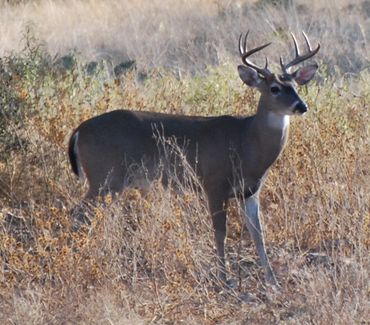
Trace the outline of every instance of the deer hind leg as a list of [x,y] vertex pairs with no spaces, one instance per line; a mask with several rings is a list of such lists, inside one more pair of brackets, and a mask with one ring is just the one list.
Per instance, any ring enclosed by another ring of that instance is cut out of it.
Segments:
[[91,208],[96,205],[99,197],[103,198],[109,194],[114,198],[122,192],[124,185],[124,181],[121,173],[115,172],[113,171],[105,174],[109,176],[102,175],[101,177],[91,177],[87,172],[86,174],[89,186],[89,188],[83,200],[79,205],[72,209],[71,215],[72,217],[72,230],[78,230],[82,224],[91,225]]
[[124,172],[123,168],[107,168],[101,167],[99,168],[94,166],[93,168],[86,168],[86,175],[89,185],[89,189],[84,199],[86,201],[95,201],[97,197],[104,197],[109,194],[116,195],[121,193],[123,189],[124,185]]
[[260,221],[259,202],[259,198],[257,194],[246,199],[245,206],[245,219],[247,228],[256,246],[257,252],[259,256],[261,265],[265,271],[265,278],[267,282],[274,285],[278,285],[276,278],[272,269],[266,252],[263,233]]

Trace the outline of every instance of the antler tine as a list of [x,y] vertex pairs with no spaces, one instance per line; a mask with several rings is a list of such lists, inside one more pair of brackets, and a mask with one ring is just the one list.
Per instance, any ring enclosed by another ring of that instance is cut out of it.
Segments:
[[[310,51],[312,51],[312,49],[308,38],[305,32],[303,30],[302,32],[303,36],[306,42],[307,46]],[[320,47],[320,44],[319,45]]]
[[295,51],[295,57],[292,61],[287,64],[283,64],[283,60],[280,56],[280,63],[283,73],[288,74],[287,70],[291,67],[308,59],[312,57],[318,52],[320,48],[320,44],[318,44],[317,48],[313,50],[312,49],[308,38],[306,34],[302,31],[303,36],[305,40],[308,50],[308,52],[302,55],[300,53],[297,41],[293,33],[291,33],[293,40]]
[[249,31],[247,31],[242,43],[243,33],[239,36],[239,50],[243,63],[248,66],[255,70],[260,74],[265,77],[266,77],[272,74],[271,73],[268,69],[268,61],[266,56],[266,61],[264,69],[257,66],[247,59],[248,57],[257,52],[263,49],[271,44],[271,42],[252,49],[248,51],[247,46],[247,40],[249,33]]
[[239,39],[239,52],[242,57],[246,50],[246,40],[248,36],[249,32],[250,31],[248,31],[245,36],[242,44],[242,41],[243,33],[240,34]]
[[[292,36],[295,49],[295,51],[296,57],[300,56],[300,53],[297,41],[294,34],[291,31],[291,36]],[[311,51],[310,45],[309,48]]]

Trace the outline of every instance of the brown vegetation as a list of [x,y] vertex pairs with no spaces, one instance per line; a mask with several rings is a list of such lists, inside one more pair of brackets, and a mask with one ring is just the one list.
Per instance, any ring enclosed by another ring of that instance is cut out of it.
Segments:
[[[245,27],[245,16],[235,16],[236,8],[249,8],[242,2],[228,7],[219,2],[203,1],[200,10],[195,13],[195,1],[164,8],[160,14],[171,30],[167,37],[178,36],[176,53],[183,53],[173,61],[173,42],[165,51],[162,42],[167,38],[153,31],[153,38],[144,27],[142,37],[138,21],[133,34],[130,29],[122,29],[130,39],[138,37],[130,46],[129,58],[137,60],[137,68],[114,79],[107,76],[106,65],[102,64],[93,74],[87,73],[84,54],[71,56],[73,63],[70,69],[61,68],[49,54],[57,49],[37,26],[26,37],[21,50],[1,36],[8,49],[18,49],[17,53],[1,53],[0,70],[0,323],[5,324],[283,324],[367,324],[370,311],[369,119],[370,76],[364,64],[368,35],[358,35],[356,26],[352,31],[357,39],[352,48],[341,48],[348,42],[335,34],[330,41],[326,28],[338,23],[340,29],[356,21],[358,26],[366,26],[370,22],[348,1],[341,1],[341,7],[346,7],[348,19],[339,23],[330,15],[337,9],[316,0],[310,12],[298,12],[297,6],[279,9],[273,6],[253,7],[259,16],[248,16],[254,23]],[[236,74],[236,60],[228,51],[236,52],[236,37],[229,37],[251,27],[253,35],[271,35],[280,50],[289,30],[304,27],[308,33],[313,11],[318,18],[325,14],[326,20],[312,20],[312,35],[322,43],[321,70],[317,83],[300,90],[311,108],[307,116],[293,119],[287,148],[271,172],[262,194],[262,208],[269,256],[282,287],[278,292],[265,286],[253,245],[243,232],[236,206],[229,207],[228,257],[230,274],[238,281],[236,289],[219,291],[214,284],[215,259],[211,224],[201,195],[188,186],[174,192],[155,183],[146,194],[132,188],[114,203],[109,199],[92,209],[93,224],[77,232],[70,232],[69,210],[78,203],[85,189],[71,174],[65,146],[74,127],[89,117],[119,107],[146,110],[208,115],[231,114],[252,114],[258,95],[242,86]],[[225,17],[220,31],[213,20],[207,36],[219,59],[214,66],[204,68],[213,51],[202,52],[204,42],[196,43],[180,17],[196,16],[200,31],[204,27],[203,20],[210,22],[222,9]],[[36,24],[42,22],[33,6],[55,6],[52,14],[61,15],[72,9],[72,3],[57,1],[34,1],[13,6],[3,5],[2,17],[23,12],[34,17]],[[124,5],[138,16],[131,1],[107,1],[114,9],[93,1],[79,1],[76,6],[100,13],[117,14]],[[69,35],[60,27],[47,22],[52,35]],[[269,15],[274,30],[268,30],[258,17]],[[117,35],[117,26],[107,22],[105,35]],[[185,39],[193,39],[188,50],[179,40],[182,31]],[[53,41],[65,50],[75,45],[65,45],[59,36]],[[147,9],[148,18],[158,4],[155,0]],[[203,63],[194,70],[187,67],[199,59]],[[32,37],[34,33],[47,42],[43,45]],[[95,30],[87,24],[86,33],[94,36]],[[356,62],[356,70],[347,64],[346,58]],[[113,50],[112,43],[125,44],[116,39],[106,46]],[[175,67],[174,61],[181,67],[181,77]],[[295,12],[297,26],[290,14],[291,10]],[[153,44],[164,53],[155,54]],[[357,74],[346,75],[346,67]],[[89,42],[89,36],[82,36],[83,41]]]

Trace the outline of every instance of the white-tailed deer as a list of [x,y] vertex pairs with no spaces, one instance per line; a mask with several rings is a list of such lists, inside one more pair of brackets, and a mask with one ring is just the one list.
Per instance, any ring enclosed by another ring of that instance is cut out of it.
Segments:
[[[239,76],[246,85],[257,89],[261,93],[256,115],[246,117],[221,116],[217,117],[182,116],[139,111],[119,110],[109,112],[83,122],[72,134],[69,144],[69,157],[74,172],[80,177],[84,172],[90,185],[85,199],[90,200],[107,192],[120,193],[128,186],[135,186],[135,181],[127,179],[132,166],[145,166],[149,178],[155,174],[161,159],[155,134],[158,130],[166,138],[175,139],[180,145],[186,143],[185,156],[189,164],[194,170],[206,194],[215,232],[215,240],[219,264],[218,273],[220,280],[226,282],[224,245],[226,233],[226,213],[225,206],[228,200],[233,197],[242,198],[245,203],[245,219],[248,230],[256,246],[260,261],[265,270],[266,280],[273,284],[277,283],[266,253],[259,213],[259,194],[269,169],[281,153],[287,140],[290,115],[303,115],[309,108],[297,93],[294,84],[303,85],[312,79],[318,67],[315,63],[290,72],[290,68],[312,57],[319,51],[320,45],[312,51],[307,35],[303,33],[308,49],[305,54],[300,54],[296,39],[292,33],[296,57],[286,65],[280,57],[281,74],[275,75],[268,68],[267,57],[265,68],[258,67],[248,59],[251,55],[265,48],[269,43],[247,51],[247,35],[239,37],[239,51],[244,65],[238,66]],[[238,180],[235,179],[235,165],[238,166]]]

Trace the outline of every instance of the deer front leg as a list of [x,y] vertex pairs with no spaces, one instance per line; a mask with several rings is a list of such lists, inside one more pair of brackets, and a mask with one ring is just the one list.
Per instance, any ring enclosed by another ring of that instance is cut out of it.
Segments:
[[246,225],[249,232],[256,246],[257,252],[260,259],[260,265],[264,268],[265,272],[265,278],[267,282],[274,285],[278,285],[275,275],[270,265],[268,257],[266,253],[263,234],[260,221],[259,203],[259,199],[258,194],[246,199],[245,206],[245,215]]
[[227,232],[226,225],[226,212],[223,206],[223,202],[218,200],[213,200],[209,197],[209,207],[212,218],[214,231],[216,249],[217,253],[218,265],[217,273],[218,279],[222,282],[226,284],[226,277],[225,256],[225,246],[226,230]]
[[213,214],[212,217],[215,235],[215,241],[217,253],[218,263],[218,278],[221,282],[226,283],[226,277],[225,254],[225,249],[226,227],[226,211],[220,211],[220,212]]

